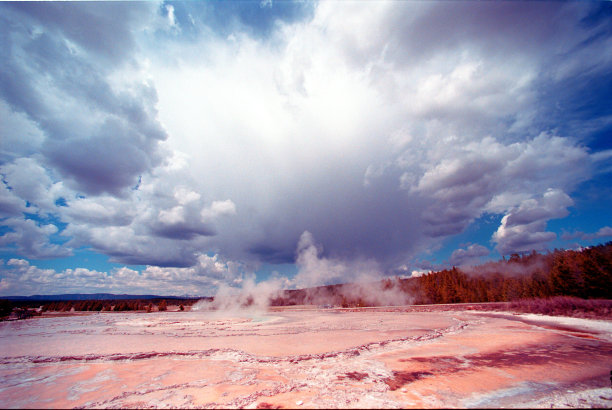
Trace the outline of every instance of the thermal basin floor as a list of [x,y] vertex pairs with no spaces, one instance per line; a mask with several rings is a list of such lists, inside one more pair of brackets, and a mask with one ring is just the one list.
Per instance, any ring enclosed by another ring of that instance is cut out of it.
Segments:
[[612,321],[556,318],[544,316],[466,311],[411,312],[396,308],[380,309],[279,309],[255,316],[212,314],[202,312],[102,313],[56,317],[49,316],[0,324],[0,408],[177,408],[352,408],[605,407],[612,407],[610,375],[612,368]]

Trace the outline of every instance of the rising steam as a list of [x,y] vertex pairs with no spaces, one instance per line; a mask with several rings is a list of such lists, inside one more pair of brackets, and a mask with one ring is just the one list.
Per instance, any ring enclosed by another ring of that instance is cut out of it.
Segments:
[[296,262],[299,268],[298,272],[293,279],[282,277],[256,283],[252,277],[244,280],[240,288],[221,285],[212,301],[200,301],[193,306],[192,310],[201,311],[219,311],[225,314],[238,314],[264,312],[272,304],[300,304],[346,306],[378,306],[401,305],[412,303],[413,298],[401,288],[400,282],[396,279],[384,279],[376,261],[368,260],[345,261],[322,256],[322,247],[316,243],[312,234],[306,230],[301,236],[296,249]]

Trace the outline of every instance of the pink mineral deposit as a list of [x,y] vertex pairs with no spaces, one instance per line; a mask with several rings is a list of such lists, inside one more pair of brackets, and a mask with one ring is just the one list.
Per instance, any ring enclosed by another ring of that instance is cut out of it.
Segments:
[[612,399],[609,376],[612,363],[612,321],[597,320],[436,309],[425,311],[402,307],[353,309],[317,309],[313,307],[296,307],[230,314],[205,312],[105,313],[62,316],[45,316],[29,320],[0,323],[0,407],[23,408],[178,408],[299,408],[582,407],[611,407]]

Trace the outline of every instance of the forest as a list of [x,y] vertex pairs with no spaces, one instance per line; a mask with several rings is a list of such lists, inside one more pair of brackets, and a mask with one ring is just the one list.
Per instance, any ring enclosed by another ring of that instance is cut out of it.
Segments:
[[184,311],[186,306],[190,306],[203,298],[176,298],[171,298],[129,299],[121,299],[117,300],[111,299],[66,300],[49,301],[31,300],[8,300],[4,299],[0,300],[0,317],[7,318],[11,313],[18,318],[28,318],[48,311],[53,312],[86,311],[144,311],[148,312],[159,311],[166,311],[169,304],[178,305],[180,311]]
[[[345,307],[373,306],[391,304],[397,300],[404,300],[412,304],[429,304],[507,302],[520,300],[548,298],[560,296],[567,296],[584,299],[612,299],[612,241],[608,243],[579,250],[555,250],[544,254],[533,251],[522,255],[514,254],[500,261],[462,269],[456,267],[409,278],[387,278],[380,282],[365,285],[345,284],[324,286],[315,288],[285,291],[282,295],[272,299],[271,304],[275,306],[305,304],[328,304]],[[404,299],[398,296],[404,295]]]
[[415,303],[495,302],[559,296],[571,296],[587,299],[612,299],[612,241],[605,244],[578,250],[555,250],[546,254],[534,252],[523,255],[514,254],[507,260],[481,265],[470,269],[462,270],[455,267],[403,281],[402,288],[416,296]]

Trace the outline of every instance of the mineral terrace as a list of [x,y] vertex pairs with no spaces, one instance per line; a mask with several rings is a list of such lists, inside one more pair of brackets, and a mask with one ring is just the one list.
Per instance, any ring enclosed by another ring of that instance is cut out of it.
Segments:
[[237,408],[299,408],[576,407],[611,407],[612,321],[441,309],[422,311],[407,308],[327,309],[296,307],[236,314],[203,312],[107,313],[46,316],[20,321],[0,323],[0,408],[120,408],[124,407]]

